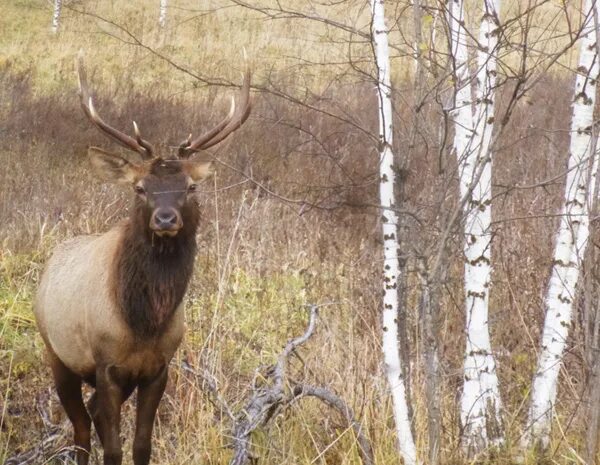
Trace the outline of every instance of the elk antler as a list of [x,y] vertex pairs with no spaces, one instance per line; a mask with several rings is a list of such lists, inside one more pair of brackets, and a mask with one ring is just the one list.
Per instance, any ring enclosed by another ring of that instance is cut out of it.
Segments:
[[88,89],[87,78],[83,62],[83,54],[80,52],[78,56],[77,66],[79,85],[79,94],[83,110],[92,123],[103,132],[125,148],[138,152],[144,159],[152,159],[154,150],[151,144],[142,138],[139,130],[137,124],[133,122],[136,137],[135,139],[120,131],[112,127],[103,121],[96,111]]
[[241,90],[241,104],[237,107],[232,97],[230,110],[226,118],[207,132],[192,140],[191,135],[179,145],[179,158],[189,158],[190,155],[200,150],[206,149],[215,145],[222,141],[241,126],[247,119],[251,111],[250,90],[251,73],[248,69],[244,75],[243,84]]

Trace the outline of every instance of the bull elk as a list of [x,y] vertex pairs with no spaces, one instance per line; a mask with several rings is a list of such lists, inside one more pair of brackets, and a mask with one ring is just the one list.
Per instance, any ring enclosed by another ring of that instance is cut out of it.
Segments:
[[[211,173],[211,161],[206,158],[193,159],[193,155],[222,141],[245,122],[250,112],[250,74],[246,71],[241,91],[241,104],[237,106],[232,98],[229,114],[216,126],[193,140],[190,135],[179,147],[177,157],[162,157],[157,155],[153,146],[143,138],[134,121],[134,138],[109,125],[98,115],[88,89],[82,55],[77,61],[81,106],[90,121],[100,130],[122,146],[138,153],[143,161],[136,163],[96,147],[90,147],[89,156],[96,173],[105,179],[131,185],[134,192],[133,208],[128,219],[101,235],[79,236],[58,246],[49,261],[40,282],[34,308],[37,324],[45,343],[59,398],[73,426],[77,465],[86,465],[89,460],[91,427],[92,421],[104,450],[104,465],[118,465],[122,463],[120,431],[120,410],[123,402],[138,388],[135,438],[133,444],[134,465],[147,465],[150,459],[153,422],[167,381],[168,365],[180,343],[184,332],[182,301],[193,270],[199,214],[196,195],[197,183]],[[83,381],[96,389],[85,407],[81,392]]]

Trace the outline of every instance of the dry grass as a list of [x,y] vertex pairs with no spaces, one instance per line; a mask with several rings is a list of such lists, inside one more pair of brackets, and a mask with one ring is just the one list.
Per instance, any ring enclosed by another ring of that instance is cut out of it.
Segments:
[[[398,462],[387,390],[381,368],[379,324],[380,286],[380,246],[376,211],[363,205],[377,203],[374,145],[357,127],[318,111],[353,115],[353,122],[373,133],[376,127],[373,88],[348,70],[346,43],[332,43],[340,36],[321,25],[290,20],[266,21],[261,15],[237,9],[197,12],[197,2],[174,2],[166,38],[155,26],[157,11],[139,8],[141,2],[70,2],[71,7],[117,21],[165,55],[212,79],[238,80],[240,43],[252,58],[256,84],[299,96],[312,110],[275,97],[272,93],[257,93],[255,110],[249,123],[216,153],[222,163],[215,178],[203,186],[203,219],[198,238],[200,246],[187,309],[188,335],[176,359],[207,367],[215,376],[224,395],[237,408],[241,407],[256,367],[271,363],[286,340],[302,331],[307,317],[301,306],[307,303],[325,303],[317,333],[293,363],[293,376],[330,387],[355,408],[373,444],[378,465]],[[103,116],[126,129],[134,117],[163,150],[222,115],[229,89],[201,85],[144,50],[115,39],[118,29],[94,17],[66,10],[61,34],[50,35],[48,3],[40,0],[16,0],[3,9],[0,30],[0,152],[0,460],[38,443],[45,432],[38,410],[48,411],[56,423],[63,417],[54,395],[48,395],[51,382],[31,313],[31,301],[43,263],[57,243],[73,235],[105,231],[127,214],[129,192],[96,183],[88,174],[84,153],[88,144],[109,145],[81,118],[71,63],[78,48],[84,48]],[[542,299],[551,262],[552,238],[564,180],[560,175],[565,167],[571,79],[546,76],[517,110],[498,148],[494,175],[495,203],[494,282],[491,305],[493,346],[497,351],[509,444],[488,463],[512,464],[524,418],[542,318]],[[412,143],[411,90],[404,79],[410,72],[398,65],[394,81],[402,91],[397,98],[399,151],[408,159],[404,204],[423,221],[422,227],[409,221],[408,240],[420,252],[439,238],[435,220],[453,205],[456,185],[451,160],[443,159],[447,173],[438,173],[436,107],[430,103],[425,107],[418,144]],[[175,365],[156,429],[154,462],[164,464],[227,464],[230,430],[195,382]],[[255,435],[256,450],[263,464],[359,464],[354,438],[339,419],[307,399],[276,419],[267,434]],[[461,382],[463,324],[460,237],[455,236],[444,295],[440,348],[443,365],[444,465],[460,463],[457,403]],[[574,451],[582,451],[585,408],[578,408],[586,380],[579,336],[573,339],[561,380],[560,403],[549,463],[578,463]],[[418,448],[425,455],[427,443],[417,304],[420,289],[411,260],[407,301],[412,363],[412,390]],[[366,9],[360,2],[343,3],[326,11],[362,26]],[[124,408],[125,449],[130,448],[132,401]],[[554,177],[558,180],[542,188],[513,189]],[[244,173],[279,195],[297,202],[286,202],[248,180]],[[366,44],[355,44],[354,54],[368,56]],[[409,24],[410,17],[399,15],[398,25]]]

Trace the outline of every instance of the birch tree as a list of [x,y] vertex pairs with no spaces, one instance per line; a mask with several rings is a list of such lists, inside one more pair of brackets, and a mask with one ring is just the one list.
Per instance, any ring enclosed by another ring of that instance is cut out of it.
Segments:
[[495,363],[491,347],[489,331],[489,293],[491,278],[491,196],[492,150],[491,144],[494,116],[494,95],[498,41],[500,0],[484,0],[480,28],[476,78],[474,83],[475,103],[471,105],[472,91],[468,60],[467,35],[464,26],[464,5],[462,0],[451,2],[450,16],[451,34],[457,88],[454,115],[455,127],[454,150],[459,161],[460,193],[464,203],[464,274],[466,329],[466,345],[464,363],[464,383],[461,401],[461,419],[463,427],[463,446],[468,455],[473,455],[502,440],[500,409],[501,405]]
[[371,32],[377,70],[377,85],[379,124],[380,202],[382,206],[382,231],[384,244],[383,281],[384,286],[383,303],[383,350],[386,373],[392,394],[394,418],[400,454],[407,465],[417,465],[416,449],[411,429],[406,392],[403,376],[403,362],[400,357],[397,320],[399,295],[398,290],[399,272],[397,229],[398,217],[394,210],[394,192],[396,179],[392,147],[393,140],[392,123],[392,111],[388,33],[385,23],[384,4],[383,0],[371,0],[372,17]]
[[159,19],[159,23],[160,27],[166,27],[167,15],[168,0],[160,0]]
[[59,29],[60,22],[60,18],[62,9],[63,0],[54,0],[54,4],[51,29],[53,33],[57,33]]
[[588,202],[594,188],[592,165],[598,166],[595,160],[595,141],[592,135],[593,113],[596,96],[596,80],[599,72],[596,44],[596,30],[594,26],[595,0],[585,0],[585,17],[582,31],[572,113],[570,145],[564,199],[559,227],[556,235],[552,270],[545,300],[545,317],[540,352],[533,382],[528,420],[528,427],[524,445],[535,446],[546,449],[549,443],[552,418],[557,391],[558,377],[566,343],[573,317],[573,304],[580,270],[589,234],[589,213]]

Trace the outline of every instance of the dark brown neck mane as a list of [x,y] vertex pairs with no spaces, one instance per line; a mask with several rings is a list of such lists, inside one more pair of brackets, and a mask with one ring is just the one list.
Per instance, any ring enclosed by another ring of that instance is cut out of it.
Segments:
[[127,323],[136,336],[141,339],[148,339],[161,333],[182,301],[192,274],[196,250],[195,236],[199,220],[198,208],[195,201],[191,201],[182,210],[184,226],[175,237],[160,237],[149,231],[147,216],[140,205],[136,205],[131,217],[126,224],[123,238],[115,259],[116,271],[114,285],[114,295]]

